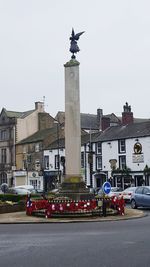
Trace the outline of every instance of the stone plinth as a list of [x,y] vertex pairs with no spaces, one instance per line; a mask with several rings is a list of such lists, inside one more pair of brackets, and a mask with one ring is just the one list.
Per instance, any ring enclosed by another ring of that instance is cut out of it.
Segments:
[[93,199],[94,197],[94,196],[91,192],[90,194],[88,187],[87,189],[85,183],[82,178],[83,177],[66,177],[64,182],[62,183],[60,193],[59,191],[59,196],[66,196],[70,198],[70,199],[77,200],[86,200]]

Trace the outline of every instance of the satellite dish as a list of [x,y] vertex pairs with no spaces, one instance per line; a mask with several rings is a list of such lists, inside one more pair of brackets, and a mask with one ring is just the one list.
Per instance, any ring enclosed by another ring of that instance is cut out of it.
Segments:
[[3,183],[1,186],[1,189],[3,193],[6,193],[8,190],[8,184],[7,183]]

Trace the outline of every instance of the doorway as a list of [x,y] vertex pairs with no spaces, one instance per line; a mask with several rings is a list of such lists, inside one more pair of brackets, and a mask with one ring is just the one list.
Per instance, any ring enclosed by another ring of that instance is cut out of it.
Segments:
[[140,186],[144,185],[144,183],[143,176],[141,175],[137,176],[135,176],[135,186]]

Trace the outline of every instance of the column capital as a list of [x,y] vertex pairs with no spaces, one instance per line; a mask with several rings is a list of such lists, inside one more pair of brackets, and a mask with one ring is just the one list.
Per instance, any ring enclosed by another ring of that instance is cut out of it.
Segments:
[[65,64],[64,63],[64,67],[70,67],[80,65],[80,63],[75,59],[71,59],[70,61]]

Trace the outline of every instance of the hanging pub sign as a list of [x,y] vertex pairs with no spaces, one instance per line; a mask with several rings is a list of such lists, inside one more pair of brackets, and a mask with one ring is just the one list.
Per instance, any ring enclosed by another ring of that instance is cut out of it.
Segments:
[[142,154],[134,154],[133,153],[132,158],[133,163],[140,163],[144,162],[144,155]]
[[110,159],[109,161],[111,169],[114,170],[112,169],[116,169],[117,160],[115,159]]
[[134,153],[137,154],[141,154],[142,152],[142,147],[141,143],[137,142],[134,144]]
[[133,151],[134,149],[133,157],[132,155],[133,161],[132,159],[133,163],[140,163],[144,162],[144,156],[142,152],[142,147],[141,143],[137,142],[134,144]]

